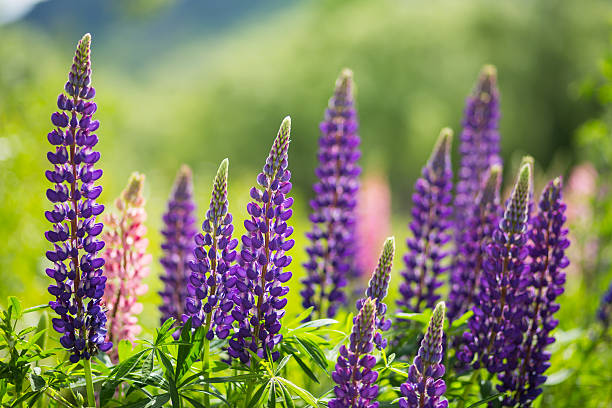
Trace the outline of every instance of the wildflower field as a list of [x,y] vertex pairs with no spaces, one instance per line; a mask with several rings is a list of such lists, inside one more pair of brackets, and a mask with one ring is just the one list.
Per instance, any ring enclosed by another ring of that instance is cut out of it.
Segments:
[[[187,74],[150,83],[166,96],[156,111],[144,94],[128,93],[130,80],[104,73],[109,90],[98,84],[96,66],[113,53],[96,56],[96,32],[60,42],[55,56],[27,36],[45,37],[18,25],[0,29],[0,54],[6,62],[0,69],[0,314],[0,407],[324,407],[335,408],[612,407],[612,87],[612,49],[606,41],[589,64],[590,76],[556,84],[581,96],[571,103],[551,96],[546,104],[525,101],[525,111],[543,104],[550,112],[539,131],[507,141],[500,125],[505,116],[504,64],[470,63],[469,81],[460,82],[462,109],[443,107],[456,122],[435,124],[432,134],[402,134],[394,100],[362,101],[359,64],[335,66],[323,84],[328,104],[304,91],[290,109],[275,108],[271,127],[267,116],[231,103],[240,88],[254,100],[266,98],[260,85],[248,80],[219,88],[219,101],[193,99]],[[324,14],[364,16],[377,8],[366,4],[335,6],[325,3]],[[227,133],[199,138],[192,117],[200,112]],[[587,45],[598,20],[568,24]],[[521,101],[510,101],[512,126],[530,132],[521,119]],[[385,137],[362,125],[370,120],[370,116],[386,116]],[[592,0],[584,12],[612,16],[612,10]],[[574,4],[558,1],[558,15],[573,17]],[[582,61],[555,72],[552,77],[566,77],[583,65]],[[568,136],[540,144],[541,130]],[[366,76],[366,89],[393,78]],[[245,117],[254,124],[254,134],[239,134]],[[317,111],[319,121],[310,123],[300,108]],[[427,123],[427,97],[421,94],[421,113]],[[548,2],[529,12],[546,16]],[[272,63],[259,78],[276,74]],[[392,160],[406,148],[406,162]],[[279,81],[284,95],[295,89]],[[451,64],[440,68],[454,79]],[[475,11],[487,2],[472,2]]]

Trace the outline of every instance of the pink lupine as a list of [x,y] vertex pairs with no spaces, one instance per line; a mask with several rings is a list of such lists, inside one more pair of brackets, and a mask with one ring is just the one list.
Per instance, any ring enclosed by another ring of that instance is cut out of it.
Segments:
[[[108,215],[105,220],[106,227],[104,237],[107,246],[104,254],[106,272],[108,279],[103,299],[109,311],[108,316],[109,323],[108,334],[109,341],[118,342],[122,340],[134,341],[141,330],[137,317],[142,311],[142,304],[137,302],[137,298],[147,292],[148,288],[142,281],[149,273],[149,267],[152,257],[147,252],[148,241],[145,236],[147,230],[144,224],[146,217],[146,212],[144,208],[145,201],[142,195],[144,176],[135,172],[131,177],[126,188],[115,202],[116,211]],[[117,359],[116,349],[110,358]]]
[[[379,249],[385,241],[390,232],[391,202],[391,193],[388,181],[381,173],[376,172],[365,175],[358,195],[357,212],[358,216],[357,231],[357,239],[358,243],[356,260],[359,271],[371,271],[375,269],[378,263],[379,255]],[[362,277],[364,281],[369,278],[369,272]]]

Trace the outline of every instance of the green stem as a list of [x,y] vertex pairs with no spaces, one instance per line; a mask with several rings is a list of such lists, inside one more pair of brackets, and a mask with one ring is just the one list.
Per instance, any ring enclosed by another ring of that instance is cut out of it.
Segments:
[[85,359],[83,363],[85,374],[86,385],[87,393],[88,407],[96,407],[96,403],[95,399],[93,383],[92,377],[91,364],[89,359]]
[[[202,355],[204,377],[207,381],[209,378],[209,366],[210,368],[209,359],[209,341],[206,337],[204,340]],[[205,381],[204,386],[203,400],[205,408],[210,406],[210,402],[209,389],[210,391],[209,383]]]

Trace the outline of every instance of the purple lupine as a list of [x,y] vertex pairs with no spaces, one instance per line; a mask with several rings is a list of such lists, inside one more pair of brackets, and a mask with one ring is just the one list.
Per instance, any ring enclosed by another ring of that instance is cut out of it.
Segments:
[[486,255],[485,249],[499,222],[501,215],[500,195],[501,173],[502,169],[500,165],[493,165],[490,170],[484,185],[476,199],[475,205],[471,207],[471,212],[466,222],[467,227],[462,234],[461,245],[458,251],[454,266],[451,271],[450,281],[451,285],[448,297],[448,318],[451,322],[473,307],[477,293],[484,259]]
[[56,147],[46,155],[54,169],[46,171],[46,178],[56,186],[46,192],[47,198],[54,204],[53,211],[45,211],[45,216],[53,225],[52,229],[44,233],[46,238],[55,247],[45,254],[54,267],[46,269],[46,274],[55,280],[55,284],[49,286],[48,292],[57,298],[49,306],[61,317],[53,319],[53,328],[61,334],[60,343],[71,352],[70,361],[75,363],[82,359],[89,359],[100,351],[108,351],[113,344],[106,341],[106,311],[101,303],[106,281],[102,268],[104,261],[98,254],[105,244],[98,237],[103,228],[103,223],[96,223],[96,217],[103,212],[104,206],[95,202],[103,189],[93,183],[102,176],[102,170],[93,168],[101,154],[93,150],[98,141],[98,136],[91,133],[98,129],[100,123],[91,119],[98,106],[92,101],[96,91],[91,87],[90,34],[85,34],[78,44],[69,78],[57,101],[59,111],[52,114],[51,119],[55,129],[48,134],[48,141]]
[[440,302],[436,306],[429,323],[428,328],[419,348],[418,353],[409,369],[407,381],[401,385],[400,390],[403,396],[399,401],[399,408],[448,408],[448,401],[441,398],[446,390],[446,385],[442,377],[446,370],[442,363],[443,351],[442,343],[445,306],[444,302]]
[[417,180],[413,197],[412,221],[409,225],[413,235],[407,240],[408,252],[404,257],[405,269],[401,272],[404,279],[400,287],[401,298],[397,302],[400,307],[412,312],[419,312],[427,308],[433,308],[440,297],[436,290],[442,285],[439,275],[445,272],[449,267],[444,263],[448,255],[445,247],[450,238],[448,231],[451,225],[450,218],[452,211],[451,207],[452,173],[450,154],[452,138],[452,130],[445,128],[441,132],[431,156],[422,171],[422,177]]
[[379,404],[374,401],[378,394],[378,387],[375,383],[378,377],[378,372],[372,370],[376,363],[376,359],[371,353],[374,347],[373,340],[377,310],[375,299],[367,298],[364,302],[358,314],[353,320],[353,326],[350,338],[349,349],[343,344],[339,350],[339,354],[332,377],[333,381],[338,385],[334,387],[335,398],[329,401],[328,408],[377,408]]
[[610,324],[610,316],[612,312],[612,281],[610,284],[607,290],[601,300],[599,308],[597,312],[597,318],[601,321],[606,329]]
[[253,201],[246,206],[250,217],[244,221],[246,232],[242,237],[242,249],[238,258],[238,265],[234,271],[236,289],[233,294],[235,305],[231,315],[237,323],[230,339],[228,352],[231,357],[238,358],[245,364],[251,359],[246,347],[256,353],[261,358],[271,357],[275,361],[281,353],[273,348],[283,339],[280,333],[282,319],[287,301],[285,297],[289,291],[289,287],[285,285],[293,275],[284,269],[290,265],[292,258],[286,254],[294,245],[294,240],[289,238],[293,232],[293,227],[286,225],[292,214],[293,198],[285,196],[290,192],[292,186],[290,182],[291,173],[287,168],[291,121],[287,116],[283,121],[271,149],[262,172],[257,177],[258,187],[253,187],[250,192]]
[[498,376],[503,383],[497,386],[500,392],[510,391],[511,395],[505,398],[503,405],[528,407],[542,391],[541,385],[546,381],[545,372],[549,366],[550,353],[545,348],[556,340],[550,335],[559,322],[553,317],[561,306],[554,300],[564,292],[565,274],[562,270],[570,264],[564,252],[570,243],[567,238],[568,230],[564,226],[566,219],[566,205],[562,200],[562,180],[558,178],[549,183],[543,192],[539,204],[539,212],[530,220],[529,245],[530,269],[528,275],[530,301],[523,310],[529,321],[529,326],[519,350],[520,362],[517,367],[510,367]]
[[487,65],[482,70],[472,95],[467,98],[463,122],[463,128],[460,138],[459,150],[461,157],[454,205],[457,239],[457,247],[462,245],[462,235],[465,229],[477,196],[486,178],[490,167],[496,164],[501,164],[498,124],[500,116],[499,99],[499,91],[497,85],[497,75],[495,66]]
[[360,169],[357,163],[360,156],[357,118],[354,105],[352,72],[346,68],[337,80],[334,94],[325,113],[325,120],[320,124],[321,133],[318,156],[319,166],[315,172],[318,180],[313,187],[316,196],[310,203],[312,210],[310,217],[313,229],[306,235],[312,244],[307,248],[308,260],[304,265],[308,273],[307,277],[302,281],[304,288],[301,292],[304,308],[312,307],[319,317],[333,317],[340,305],[346,303],[345,287],[350,277],[356,277],[355,255],[357,246],[356,229],[356,208]]
[[385,314],[387,309],[387,305],[383,301],[387,294],[395,251],[395,241],[394,237],[390,237],[386,240],[376,268],[373,273],[365,293],[366,298],[363,298],[357,301],[356,307],[359,311],[368,297],[375,300],[377,309],[376,318],[376,332],[374,336],[374,342],[379,349],[384,349],[387,345],[387,339],[382,339],[382,332],[389,330],[391,326],[391,319],[386,319]]
[[476,306],[473,308],[474,314],[468,321],[469,330],[463,334],[464,345],[458,354],[459,359],[465,363],[471,363],[476,370],[483,365],[490,373],[498,373],[505,369],[515,367],[517,363],[517,352],[522,339],[522,333],[526,331],[524,305],[528,298],[527,288],[528,282],[527,278],[529,266],[525,261],[528,254],[527,239],[527,228],[532,190],[532,163],[526,159],[520,169],[511,197],[506,206],[504,214],[486,250],[487,254],[484,264]]
[[164,240],[161,246],[163,252],[163,256],[160,261],[165,271],[161,279],[164,284],[163,290],[159,292],[162,299],[162,303],[159,308],[161,315],[161,323],[172,317],[178,321],[182,318],[188,293],[187,287],[190,274],[189,263],[193,260],[194,238],[197,232],[196,228],[195,205],[193,198],[193,185],[191,168],[183,164],[176,178],[167,206],[167,210],[163,217],[164,226],[162,230]]
[[238,240],[232,238],[234,227],[232,223],[232,215],[228,211],[227,185],[228,171],[228,159],[224,159],[220,165],[214,180],[212,194],[209,208],[202,226],[204,234],[200,233],[195,236],[196,247],[194,253],[196,259],[189,264],[191,271],[188,287],[189,296],[186,301],[186,314],[192,317],[192,327],[199,327],[204,325],[207,339],[211,340],[216,336],[221,339],[228,337],[233,320],[230,313],[233,307],[232,288],[235,284],[236,278],[232,276],[232,262],[236,259]]

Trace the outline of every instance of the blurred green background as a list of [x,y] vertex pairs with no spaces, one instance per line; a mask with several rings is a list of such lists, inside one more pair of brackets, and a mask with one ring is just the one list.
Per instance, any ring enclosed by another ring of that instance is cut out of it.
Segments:
[[93,84],[97,90],[101,163],[104,172],[102,201],[109,207],[135,169],[146,174],[151,252],[155,255],[142,321],[149,330],[157,324],[160,219],[178,167],[185,162],[194,169],[197,201],[202,217],[208,201],[213,174],[222,158],[230,157],[230,209],[238,221],[244,217],[249,188],[263,163],[281,119],[289,113],[293,120],[290,160],[296,196],[296,240],[291,312],[299,310],[299,283],[307,210],[316,159],[318,125],[338,74],[344,66],[354,69],[364,155],[361,162],[366,174],[378,171],[388,175],[392,187],[393,229],[403,254],[412,187],[441,127],[450,126],[459,133],[464,101],[483,63],[497,65],[502,98],[501,130],[504,160],[509,164],[526,151],[535,156],[540,171],[552,167],[562,173],[577,160],[573,134],[586,119],[599,114],[599,105],[580,97],[590,90],[589,77],[597,70],[596,60],[608,47],[612,2],[595,0],[486,1],[476,0],[280,1],[143,0],[83,1],[53,0],[39,3],[26,13],[27,0],[0,0],[0,133],[0,304],[8,294],[20,296],[28,306],[49,301],[45,268],[44,212],[50,205],[45,199],[49,119],[67,76],[76,42],[85,31],[93,33]]

